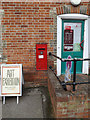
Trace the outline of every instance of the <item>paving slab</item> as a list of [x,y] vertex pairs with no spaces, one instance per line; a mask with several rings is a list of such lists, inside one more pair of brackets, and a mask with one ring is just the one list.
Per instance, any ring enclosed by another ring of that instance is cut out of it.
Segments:
[[[2,116],[2,97],[0,95],[0,120],[1,120]],[[0,76],[0,86],[1,84],[1,74]],[[1,88],[0,90],[1,92]]]
[[28,94],[24,96],[20,97],[20,101],[18,105],[16,102],[16,97],[6,97],[6,104],[4,105],[2,105],[2,117],[5,118],[43,118],[43,114],[42,103],[42,98],[41,94],[38,93],[38,94],[32,92],[31,94]]
[[[1,85],[1,74],[0,76],[0,87]],[[2,97],[0,95],[0,101],[2,101]],[[1,91],[1,86],[0,88],[0,93]]]
[[0,120],[1,120],[2,116],[2,101],[0,101]]

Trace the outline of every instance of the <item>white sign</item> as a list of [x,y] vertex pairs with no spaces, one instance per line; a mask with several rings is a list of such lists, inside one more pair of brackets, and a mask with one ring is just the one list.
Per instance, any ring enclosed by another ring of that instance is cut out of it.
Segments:
[[43,55],[39,55],[39,58],[42,59],[45,57]]
[[22,64],[2,64],[1,67],[1,96],[21,96],[22,94]]

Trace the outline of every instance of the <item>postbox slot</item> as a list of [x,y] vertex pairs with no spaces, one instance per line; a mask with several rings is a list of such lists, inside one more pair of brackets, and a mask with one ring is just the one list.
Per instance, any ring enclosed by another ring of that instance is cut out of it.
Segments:
[[45,50],[45,48],[38,48],[38,50]]

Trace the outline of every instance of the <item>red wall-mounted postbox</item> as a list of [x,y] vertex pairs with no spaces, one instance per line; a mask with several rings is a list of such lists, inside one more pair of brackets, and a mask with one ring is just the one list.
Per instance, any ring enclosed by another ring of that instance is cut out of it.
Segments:
[[47,70],[47,44],[36,44],[36,69],[39,70]]

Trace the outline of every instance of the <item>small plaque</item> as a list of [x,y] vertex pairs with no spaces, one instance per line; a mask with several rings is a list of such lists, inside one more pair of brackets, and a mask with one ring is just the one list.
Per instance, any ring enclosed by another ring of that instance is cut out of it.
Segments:
[[73,45],[64,45],[64,51],[73,51]]
[[42,59],[44,58],[44,55],[39,55],[39,58]]

